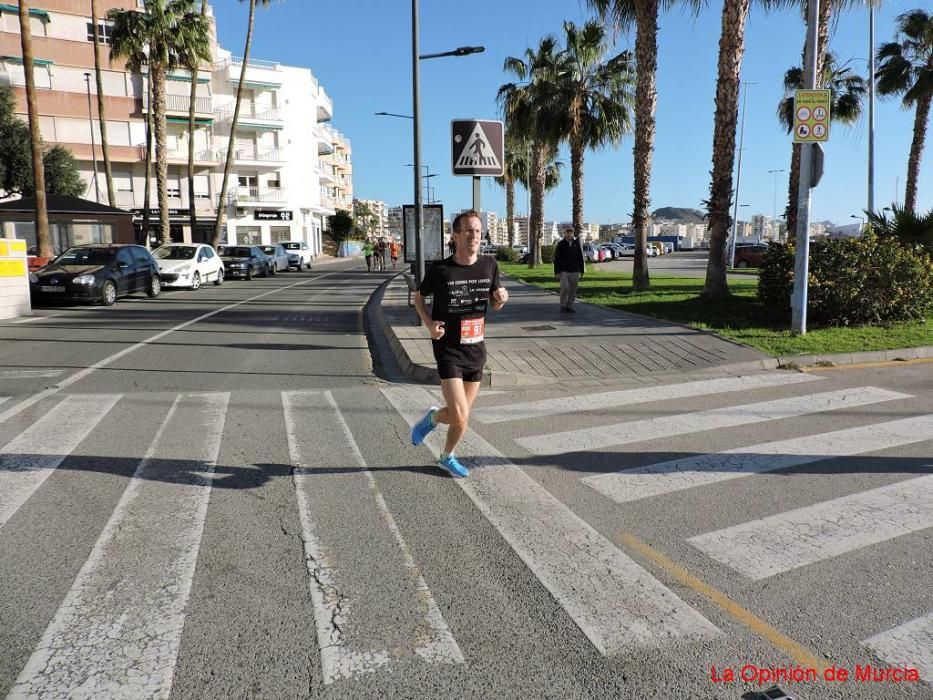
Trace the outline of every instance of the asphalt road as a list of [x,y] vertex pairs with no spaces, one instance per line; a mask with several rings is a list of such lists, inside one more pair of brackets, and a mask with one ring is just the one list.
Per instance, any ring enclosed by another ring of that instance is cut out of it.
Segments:
[[[694,277],[705,277],[709,254],[709,250],[694,250],[690,251],[680,251],[662,256],[648,258],[649,274],[655,274],[667,276]],[[633,258],[627,256],[619,259],[596,264],[599,270],[631,272],[633,265]],[[748,273],[738,272],[734,273],[727,273],[727,279],[748,279]]]
[[[933,418],[933,372],[929,363],[815,373],[763,372],[748,376],[669,377],[656,387],[550,385],[482,394],[462,456],[475,468],[469,479],[454,481],[433,466],[437,435],[419,449],[409,445],[408,428],[438,396],[434,388],[402,383],[364,307],[384,276],[343,261],[301,273],[118,301],[114,307],[45,308],[32,321],[0,323],[0,546],[0,697],[333,698],[738,698],[758,684],[726,679],[764,668],[778,674],[815,668],[819,681],[778,681],[795,698],[933,698]],[[825,681],[827,667],[866,667],[918,670],[924,681],[872,680]]]

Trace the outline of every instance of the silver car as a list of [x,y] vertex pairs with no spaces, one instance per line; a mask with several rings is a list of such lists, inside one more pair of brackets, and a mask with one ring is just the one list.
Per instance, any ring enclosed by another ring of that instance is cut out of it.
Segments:
[[262,245],[258,247],[268,256],[270,263],[270,273],[273,275],[280,271],[288,271],[290,266],[288,253],[282,245],[277,244],[271,245]]

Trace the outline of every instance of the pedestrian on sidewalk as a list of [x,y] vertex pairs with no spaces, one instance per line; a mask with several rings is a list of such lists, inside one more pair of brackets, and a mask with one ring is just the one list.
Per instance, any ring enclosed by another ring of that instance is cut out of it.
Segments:
[[372,270],[374,247],[371,239],[367,238],[363,244],[363,251],[365,258],[367,266],[367,270],[371,272]]
[[[432,406],[421,420],[413,426],[411,433],[412,445],[420,445],[435,427],[442,423],[448,426],[444,451],[440,454],[439,466],[455,477],[465,477],[470,472],[455,458],[455,448],[466,431],[471,408],[478,394],[486,358],[486,350],[484,341],[485,319],[489,304],[495,310],[501,309],[508,299],[508,291],[501,285],[496,259],[491,256],[479,256],[483,224],[477,211],[470,210],[457,215],[452,224],[452,237],[455,247],[453,255],[429,267],[415,296],[415,307],[422,322],[430,332],[445,404],[443,408]],[[429,314],[424,300],[433,295],[433,306]]]
[[398,242],[393,239],[389,246],[392,263],[393,270],[397,269],[397,263],[399,255],[399,246]]
[[579,280],[585,272],[585,265],[582,250],[578,239],[573,237],[573,228],[567,226],[563,233],[564,237],[556,246],[554,257],[554,274],[560,281],[560,308],[561,312],[575,313],[574,304]]

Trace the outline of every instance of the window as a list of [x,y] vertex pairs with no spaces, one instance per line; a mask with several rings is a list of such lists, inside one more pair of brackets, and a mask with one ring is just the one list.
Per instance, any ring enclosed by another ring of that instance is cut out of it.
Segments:
[[261,231],[260,227],[246,226],[248,227],[237,227],[237,237],[240,244],[245,245],[257,245],[261,243]]
[[270,227],[271,241],[273,243],[279,243],[290,240],[291,236],[291,227],[272,226]]
[[[98,25],[99,43],[109,45],[111,42],[112,24],[99,20]],[[87,41],[93,42],[94,38],[93,26],[92,22],[86,22],[87,34]]]
[[150,254],[147,249],[140,246],[134,246],[132,249],[135,260],[137,263],[146,265],[151,263],[151,259]]
[[210,199],[209,186],[209,177],[205,175],[194,175],[194,187],[195,199],[199,200]]

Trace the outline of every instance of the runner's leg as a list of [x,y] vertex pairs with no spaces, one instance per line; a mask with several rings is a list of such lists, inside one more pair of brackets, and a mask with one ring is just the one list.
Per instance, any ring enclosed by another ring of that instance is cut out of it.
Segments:
[[[470,407],[476,395],[477,382],[464,382],[461,378],[441,379],[441,386],[446,405],[437,412],[434,417],[436,423],[445,423],[448,427],[444,451],[448,454],[452,453],[465,432],[469,415]],[[476,385],[476,388],[470,386],[471,397],[467,393],[466,384]]]

